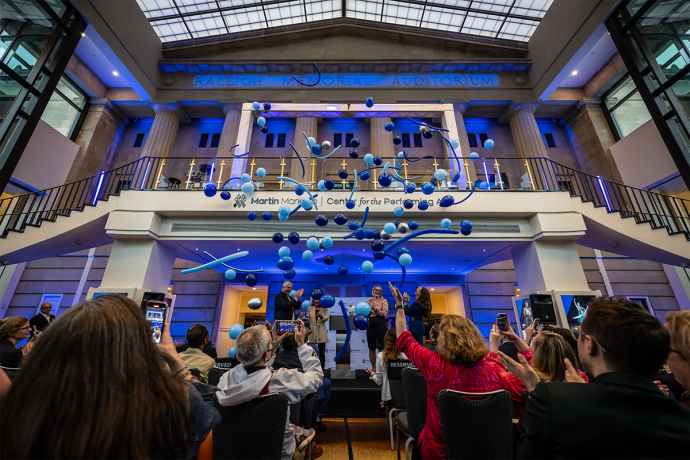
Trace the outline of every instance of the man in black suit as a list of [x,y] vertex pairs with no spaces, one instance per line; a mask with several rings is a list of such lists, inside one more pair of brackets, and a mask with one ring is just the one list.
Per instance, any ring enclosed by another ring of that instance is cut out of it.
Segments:
[[51,314],[52,304],[48,302],[44,302],[40,307],[40,313],[30,319],[30,325],[32,329],[36,328],[35,329],[42,332],[55,320],[55,315]]
[[[644,458],[690,458],[690,411],[674,399],[664,396],[651,379],[666,360],[670,351],[670,336],[659,320],[638,305],[626,299],[611,299],[603,297],[592,301],[580,329],[575,331],[580,360],[585,371],[591,376],[590,383],[542,383],[521,355],[519,364],[502,355],[508,368],[517,375],[531,392],[522,422],[523,435],[519,442],[517,458],[579,458],[633,459]],[[568,382],[582,382],[577,372],[566,360],[566,378]]]
[[289,296],[292,290],[292,283],[286,280],[283,284],[282,291],[275,296],[274,309],[274,320],[292,320],[295,310],[301,309],[301,296],[303,292],[303,289],[295,291],[295,297],[294,299]]
[[503,183],[503,190],[509,190],[510,187],[507,175],[505,172],[501,172],[499,178],[500,176],[500,181],[497,182],[496,179],[497,169],[495,164],[493,167],[494,174],[489,174],[489,184],[490,188],[495,189],[501,189],[499,182]]

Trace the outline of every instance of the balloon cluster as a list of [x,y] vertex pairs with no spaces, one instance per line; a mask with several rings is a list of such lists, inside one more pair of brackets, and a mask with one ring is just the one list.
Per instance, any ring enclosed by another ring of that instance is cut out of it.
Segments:
[[[262,104],[257,101],[252,103],[252,110],[261,110],[265,114],[269,112],[272,107],[271,103],[267,102]],[[257,125],[260,126],[261,133],[266,134],[269,130],[266,124],[266,119],[261,116],[257,118]]]

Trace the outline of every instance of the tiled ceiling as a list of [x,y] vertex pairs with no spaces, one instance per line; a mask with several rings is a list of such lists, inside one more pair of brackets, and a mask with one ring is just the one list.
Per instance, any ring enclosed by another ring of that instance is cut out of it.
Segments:
[[343,17],[360,19],[461,33],[521,41],[528,40],[554,0],[136,0],[162,42],[169,42],[315,21]]

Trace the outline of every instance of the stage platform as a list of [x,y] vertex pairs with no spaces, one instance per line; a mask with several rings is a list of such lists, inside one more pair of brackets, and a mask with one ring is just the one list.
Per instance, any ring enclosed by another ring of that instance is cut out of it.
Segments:
[[[374,381],[370,379],[366,371],[362,370],[356,370],[356,379],[338,379],[332,380],[332,392],[329,405],[327,417],[385,418],[384,412],[379,405],[381,398],[381,389]],[[330,370],[325,370],[324,374],[326,378],[330,378]]]

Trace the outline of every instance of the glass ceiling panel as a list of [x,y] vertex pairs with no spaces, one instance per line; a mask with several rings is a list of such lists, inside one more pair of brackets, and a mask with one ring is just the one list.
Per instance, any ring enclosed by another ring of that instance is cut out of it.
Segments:
[[166,42],[295,24],[342,17],[343,13],[348,17],[359,19],[521,41],[527,42],[554,0],[136,0],[162,42]]

